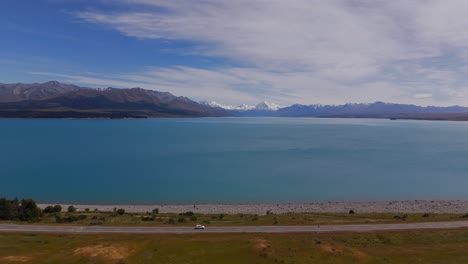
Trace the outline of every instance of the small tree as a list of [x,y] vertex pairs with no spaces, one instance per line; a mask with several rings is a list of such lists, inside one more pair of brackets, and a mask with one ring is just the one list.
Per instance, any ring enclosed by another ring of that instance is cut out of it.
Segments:
[[85,208],[85,212],[88,213],[90,212],[90,209],[89,208]]
[[48,206],[44,208],[43,212],[46,213],[53,213],[54,211],[54,207],[52,206]]
[[125,214],[125,210],[121,208],[117,210],[117,214],[121,215]]
[[38,221],[42,215],[42,211],[41,210],[37,205],[34,200],[30,199],[22,199],[20,207],[21,209],[21,220],[26,221]]
[[218,217],[219,220],[223,220],[224,216],[224,214],[219,214]]
[[159,208],[156,208],[152,210],[152,213],[155,214],[159,214]]
[[69,213],[72,213],[76,212],[77,209],[72,205],[68,207],[67,210]]
[[62,206],[60,205],[55,205],[53,208],[53,212],[58,213],[60,213],[62,210]]

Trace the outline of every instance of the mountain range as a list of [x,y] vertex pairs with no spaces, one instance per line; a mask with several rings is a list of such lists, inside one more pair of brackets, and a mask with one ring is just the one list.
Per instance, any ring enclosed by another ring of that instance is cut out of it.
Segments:
[[0,117],[18,117],[39,118],[44,117],[75,118],[136,118],[159,117],[197,117],[220,116],[230,116],[228,112],[223,109],[210,107],[191,100],[185,97],[178,97],[166,92],[160,92],[138,88],[124,89],[111,88],[97,89],[82,87],[52,81],[39,84],[0,84]]
[[161,92],[139,88],[122,89],[118,88],[112,88],[96,89],[52,81],[44,83],[22,84],[0,84],[0,117],[25,118],[137,118],[160,117],[212,117],[235,116],[249,117],[254,116],[287,117],[324,117],[411,119],[448,120],[468,120],[468,107],[456,106],[446,107],[428,106],[424,107],[410,104],[399,104],[379,102],[365,104],[361,103],[338,105],[322,105],[318,104],[306,105],[295,104],[283,107],[270,102],[264,101],[255,106],[247,105],[230,106],[210,101],[195,102],[186,97],[173,95],[167,92]]

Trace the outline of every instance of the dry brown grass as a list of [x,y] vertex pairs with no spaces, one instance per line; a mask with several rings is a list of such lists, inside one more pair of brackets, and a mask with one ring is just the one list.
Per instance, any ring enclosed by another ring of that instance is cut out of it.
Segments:
[[31,260],[31,257],[25,256],[3,256],[5,257],[0,257],[0,261],[3,262],[3,261],[8,262],[17,262],[21,263],[22,262],[26,262]]
[[367,254],[366,253],[355,248],[348,247],[344,246],[339,246],[328,244],[324,244],[319,247],[319,250],[324,253],[332,255],[336,255],[345,256],[355,259],[358,263],[367,263],[371,262],[371,257]]
[[80,255],[90,257],[101,257],[107,259],[117,260],[126,258],[132,253],[128,246],[122,245],[104,245],[100,244],[102,245],[97,245],[82,247],[75,249],[74,252],[75,255]]

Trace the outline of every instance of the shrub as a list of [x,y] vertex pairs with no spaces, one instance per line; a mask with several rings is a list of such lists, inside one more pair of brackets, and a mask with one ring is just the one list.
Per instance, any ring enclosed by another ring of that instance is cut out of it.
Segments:
[[88,217],[85,215],[79,215],[78,218],[80,220],[84,220]]
[[192,216],[195,214],[191,211],[187,211],[189,212],[181,213],[178,215],[185,216]]
[[170,224],[175,224],[175,220],[172,218],[170,218],[167,223]]
[[190,217],[190,221],[194,222],[197,221],[197,217],[194,215]]
[[30,199],[22,199],[20,207],[20,220],[27,221],[38,221],[42,215],[42,211],[37,205],[34,200]]
[[349,210],[349,214],[355,214],[355,211],[353,210]]
[[77,209],[72,205],[68,207],[67,210],[68,212],[72,213],[76,212]]
[[156,208],[152,210],[152,213],[155,214],[159,214],[159,208]]
[[408,217],[408,215],[407,214],[402,214],[404,215],[396,215],[395,214],[394,219],[406,220]]
[[125,214],[125,210],[121,208],[117,210],[117,214],[121,215]]
[[178,220],[179,223],[181,223],[185,222],[185,218],[183,217],[179,217]]
[[54,212],[53,207],[54,206],[48,206],[44,208],[43,212],[46,213],[53,213]]
[[425,213],[421,216],[426,218],[431,216],[430,215],[429,213]]
[[85,212],[88,213],[90,212],[90,209],[89,208],[85,208]]
[[60,213],[62,209],[63,208],[59,205],[54,205],[56,206],[48,206],[45,208],[44,208],[43,212],[46,213]]
[[142,221],[153,221],[156,219],[154,217],[150,216],[144,216],[140,219],[142,219]]
[[54,212],[56,213],[60,213],[62,210],[62,206],[60,205],[55,205],[53,208]]
[[225,215],[223,214],[219,214],[218,217],[219,220],[223,220],[223,219]]
[[71,223],[75,221],[79,220],[79,217],[77,217],[73,215],[63,217],[59,215],[57,215],[56,218],[56,222],[59,223]]
[[271,209],[270,209],[266,211],[266,215],[268,215],[273,214]]

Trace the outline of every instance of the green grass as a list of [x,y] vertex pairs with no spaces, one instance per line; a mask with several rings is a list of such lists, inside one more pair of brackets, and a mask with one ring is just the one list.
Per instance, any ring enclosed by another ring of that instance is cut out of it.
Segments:
[[[381,223],[427,222],[464,220],[463,215],[457,214],[431,214],[427,217],[422,214],[409,214],[405,220],[394,218],[399,214],[389,213],[365,213],[361,214],[329,213],[296,213],[278,214],[262,215],[240,214],[226,214],[221,217],[219,215],[199,214],[195,214],[196,220],[192,219],[188,216],[181,216],[177,214],[161,214],[153,215],[155,221],[142,221],[142,217],[152,215],[140,214],[129,214],[119,215],[108,212],[79,212],[74,214],[65,213],[61,213],[61,216],[74,215],[74,216],[85,215],[86,219],[75,221],[70,224],[89,225],[93,224],[106,225],[130,225],[153,226],[192,226],[199,223],[209,226],[250,225],[314,225],[337,224]],[[46,214],[38,224],[56,224],[55,214]],[[180,223],[179,219],[184,219]],[[172,219],[173,223],[169,220]]]
[[192,263],[237,263],[293,263],[297,264],[306,263],[468,263],[468,229],[444,230],[388,232],[348,233],[318,233],[262,234],[198,234],[176,235],[163,234],[153,235],[130,235],[62,234],[0,234],[0,263],[61,263],[128,263],[163,263],[167,264]]

